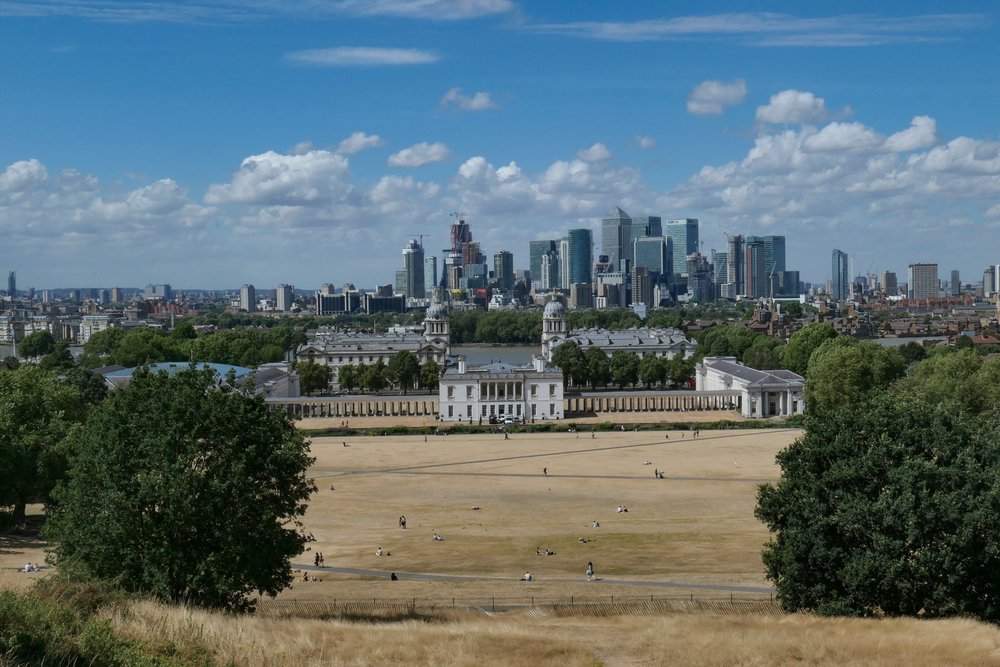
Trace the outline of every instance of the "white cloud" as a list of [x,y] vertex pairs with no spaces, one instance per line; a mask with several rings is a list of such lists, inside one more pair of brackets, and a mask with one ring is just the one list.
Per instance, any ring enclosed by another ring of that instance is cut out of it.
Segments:
[[379,135],[375,134],[370,135],[360,131],[353,133],[348,137],[341,141],[337,149],[336,153],[340,155],[352,155],[368,149],[382,146],[386,143]]
[[388,166],[413,168],[444,161],[450,158],[450,152],[447,146],[442,142],[429,143],[421,142],[391,155],[388,160]]
[[350,173],[347,159],[325,150],[315,150],[299,155],[287,155],[270,151],[245,158],[229,183],[211,185],[204,199],[209,204],[239,203],[260,205],[315,206],[340,196],[349,188]]
[[654,137],[641,135],[635,135],[634,140],[640,149],[647,150],[656,147],[657,143]]
[[577,159],[583,162],[598,162],[610,160],[612,157],[610,150],[602,143],[596,143],[586,149],[577,152]]
[[435,52],[425,50],[405,48],[341,47],[302,50],[289,53],[283,57],[286,61],[298,64],[333,67],[357,67],[430,64],[437,62],[441,59]]
[[377,15],[438,20],[455,20],[476,18],[506,13],[514,10],[511,0],[344,0],[333,5],[338,11],[360,15]]
[[804,139],[801,145],[805,150],[819,152],[834,152],[870,150],[883,144],[885,139],[869,128],[860,123],[845,123],[833,122],[822,128],[819,132]]
[[32,159],[16,162],[7,167],[0,175],[0,191],[9,192],[16,192],[28,189],[33,189],[48,180],[48,171],[38,159]]
[[725,83],[715,80],[707,80],[694,87],[687,99],[687,109],[690,114],[706,116],[721,114],[725,107],[740,104],[745,100],[747,89],[745,81],[741,79],[736,79],[731,83]]
[[938,139],[935,119],[928,116],[915,116],[911,122],[911,127],[891,135],[886,141],[886,147],[893,152],[907,152],[928,147],[937,143]]
[[794,90],[790,89],[782,91],[772,96],[767,105],[758,107],[756,113],[757,121],[774,124],[814,124],[828,117],[824,99],[817,97],[812,92]]
[[957,32],[981,28],[987,19],[984,15],[971,13],[882,17],[860,14],[802,18],[786,14],[762,12],[735,13],[671,17],[666,19],[649,19],[626,22],[594,21],[529,25],[524,28],[534,32],[562,34],[601,40],[627,42],[724,38],[753,46],[818,47],[851,47],[913,43],[937,41]]
[[439,105],[443,108],[451,108],[460,111],[480,111],[498,108],[497,105],[488,92],[477,92],[470,96],[461,94],[461,89],[456,87],[447,91],[440,101]]

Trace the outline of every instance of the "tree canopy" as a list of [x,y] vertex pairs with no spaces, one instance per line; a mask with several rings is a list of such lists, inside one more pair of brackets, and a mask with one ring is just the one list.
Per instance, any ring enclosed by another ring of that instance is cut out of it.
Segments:
[[810,411],[819,412],[858,403],[873,390],[885,390],[894,381],[903,376],[905,369],[905,363],[902,357],[896,350],[868,341],[860,341],[847,335],[825,340],[811,355],[808,370],[808,380],[805,387],[805,400]]
[[783,357],[784,368],[803,376],[807,375],[808,368],[811,355],[826,340],[837,337],[837,333],[831,325],[827,323],[815,322],[804,327],[791,336],[784,350]]
[[40,357],[49,354],[55,350],[56,341],[50,332],[42,330],[43,331],[36,331],[24,337],[17,350],[20,355],[25,358]]
[[882,393],[862,405],[850,404],[807,417],[804,436],[777,455],[782,479],[760,487],[756,514],[774,534],[762,555],[768,576],[775,584],[781,604],[789,611],[810,610],[828,614],[875,615],[971,615],[995,622],[1000,618],[1000,493],[996,483],[1000,470],[1000,420],[995,416],[984,421],[913,395],[900,398]]
[[305,472],[311,463],[306,440],[283,414],[268,411],[263,399],[224,383],[218,386],[214,372],[191,368],[171,376],[139,369],[127,386],[115,391],[68,440],[73,453],[68,478],[54,492],[46,529],[58,565],[72,575],[113,581],[126,590],[150,594],[162,599],[231,610],[250,609],[252,593],[274,595],[291,582],[290,558],[304,551],[298,520],[314,487]]

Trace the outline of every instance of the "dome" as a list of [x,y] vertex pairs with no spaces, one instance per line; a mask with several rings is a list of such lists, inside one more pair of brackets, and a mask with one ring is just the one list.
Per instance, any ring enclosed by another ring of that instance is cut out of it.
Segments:
[[565,316],[565,309],[562,303],[554,300],[549,302],[545,307],[543,317],[546,318],[561,318]]
[[439,302],[435,302],[430,305],[426,312],[426,319],[444,319],[448,317],[448,310],[446,305]]

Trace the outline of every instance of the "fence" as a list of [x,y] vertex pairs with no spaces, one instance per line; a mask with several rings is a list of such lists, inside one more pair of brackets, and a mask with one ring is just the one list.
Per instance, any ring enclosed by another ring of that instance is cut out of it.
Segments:
[[401,616],[419,613],[432,613],[453,610],[487,612],[491,613],[521,610],[527,610],[536,615],[579,616],[656,615],[666,613],[694,613],[749,616],[778,615],[783,613],[773,595],[731,595],[712,597],[690,596],[574,596],[555,598],[532,596],[515,597],[441,598],[383,598],[319,600],[269,599],[259,600],[257,608],[259,614],[282,617]]

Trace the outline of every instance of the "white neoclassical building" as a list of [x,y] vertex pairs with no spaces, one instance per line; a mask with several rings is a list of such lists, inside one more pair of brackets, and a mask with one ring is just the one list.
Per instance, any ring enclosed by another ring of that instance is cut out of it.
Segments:
[[502,363],[496,363],[480,366],[468,366],[464,357],[459,357],[457,366],[448,368],[441,377],[439,387],[439,420],[447,422],[488,422],[491,416],[501,421],[508,417],[525,421],[560,419],[564,417],[563,376],[561,369],[547,365],[542,357],[534,356],[531,366],[518,366]]
[[696,391],[714,391],[727,390],[740,392],[740,408],[743,416],[749,418],[759,418],[796,415],[805,411],[804,392],[805,378],[789,370],[755,370],[740,363],[733,357],[706,357],[696,368]]

